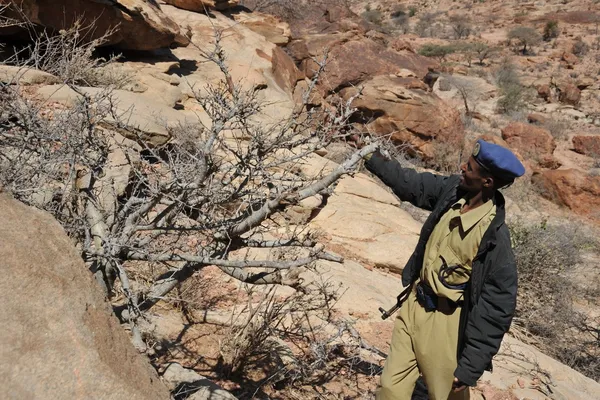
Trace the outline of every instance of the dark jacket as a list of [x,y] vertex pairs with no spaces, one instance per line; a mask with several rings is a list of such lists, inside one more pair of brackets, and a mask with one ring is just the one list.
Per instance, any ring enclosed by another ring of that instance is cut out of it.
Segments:
[[[503,336],[509,329],[516,305],[517,283],[517,271],[508,229],[505,223],[505,202],[501,192],[496,192],[496,215],[483,237],[472,266],[472,275],[465,291],[459,331],[458,356],[458,365],[454,374],[458,379],[473,387],[486,369],[491,369],[491,358],[498,352]],[[396,160],[388,161],[376,152],[367,163],[366,167],[388,185],[401,200],[408,201],[418,207],[432,211],[423,226],[416,249],[408,261],[402,273],[402,283],[406,286],[416,281],[420,274],[427,242],[435,226],[445,212],[458,200],[467,194],[459,188],[460,175],[444,176],[427,173],[418,173],[411,169],[402,168]]]

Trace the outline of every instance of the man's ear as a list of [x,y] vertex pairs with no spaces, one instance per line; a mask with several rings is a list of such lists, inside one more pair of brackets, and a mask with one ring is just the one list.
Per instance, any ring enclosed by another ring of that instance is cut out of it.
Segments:
[[487,188],[493,188],[494,186],[494,181],[493,177],[489,176],[484,178],[483,179],[483,186]]

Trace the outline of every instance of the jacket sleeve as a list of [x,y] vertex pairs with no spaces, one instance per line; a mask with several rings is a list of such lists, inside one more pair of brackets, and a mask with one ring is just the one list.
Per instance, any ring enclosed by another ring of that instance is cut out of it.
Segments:
[[431,211],[441,196],[448,179],[448,177],[429,173],[418,173],[412,169],[401,167],[398,161],[394,160],[387,160],[377,151],[365,164],[366,168],[377,176],[403,201],[407,201],[418,207]]
[[511,262],[500,268],[485,281],[479,299],[470,312],[464,334],[465,346],[460,356],[454,376],[469,386],[475,386],[477,381],[491,362],[493,356],[498,352],[503,336],[509,329],[516,306],[517,284],[517,272],[515,263]]

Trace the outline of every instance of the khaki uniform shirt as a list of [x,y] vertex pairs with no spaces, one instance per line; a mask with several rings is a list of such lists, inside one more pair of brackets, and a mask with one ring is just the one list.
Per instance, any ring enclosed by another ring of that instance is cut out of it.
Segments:
[[440,281],[440,270],[447,266],[461,265],[461,267],[445,277],[444,281],[451,285],[458,285],[466,283],[470,277],[473,260],[477,253],[482,237],[496,214],[496,207],[492,199],[478,207],[463,214],[459,213],[466,203],[466,199],[462,198],[451,207],[442,217],[435,227],[426,246],[423,268],[421,269],[420,280],[427,283],[439,297],[445,297],[455,302],[462,299],[463,290],[449,288]]

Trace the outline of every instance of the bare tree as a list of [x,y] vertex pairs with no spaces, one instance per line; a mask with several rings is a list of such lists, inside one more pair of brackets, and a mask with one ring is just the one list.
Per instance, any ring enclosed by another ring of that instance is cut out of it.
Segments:
[[474,53],[479,61],[479,65],[483,65],[484,60],[491,57],[497,50],[497,49],[483,42],[474,42],[471,48]]
[[453,15],[449,17],[449,21],[456,38],[460,40],[460,39],[467,38],[471,34],[472,28],[471,21],[469,17],[465,15]]
[[455,87],[462,101],[465,108],[465,115],[469,116],[474,111],[471,106],[476,96],[476,88],[475,83],[467,78],[462,77],[458,76],[448,75],[444,75],[443,78],[449,82],[453,87]]
[[[165,145],[151,146],[144,134],[126,123],[127,115],[116,111],[111,87],[100,91],[90,91],[70,83],[69,88],[77,94],[73,107],[54,108],[27,98],[17,84],[0,88],[0,186],[24,202],[50,211],[77,242],[85,261],[109,294],[119,289],[128,299],[120,316],[130,323],[137,343],[141,342],[136,322],[141,315],[204,266],[214,265],[239,280],[255,284],[284,284],[298,288],[300,281],[290,271],[322,259],[341,262],[340,257],[327,253],[314,235],[303,226],[294,226],[285,220],[285,210],[309,197],[327,194],[339,178],[355,170],[363,156],[377,149],[376,143],[361,149],[332,171],[315,176],[306,176],[299,167],[315,150],[348,133],[352,99],[333,108],[321,110],[308,107],[310,91],[288,119],[269,124],[260,121],[262,107],[255,90],[243,90],[238,82],[234,82],[228,70],[220,32],[215,32],[214,50],[204,53],[205,58],[219,67],[223,75],[222,82],[195,92],[195,97],[207,114],[210,123],[199,122],[170,129],[171,138]],[[144,262],[153,266],[155,273],[144,286],[131,281],[127,273],[132,262]],[[242,249],[284,249],[268,259],[250,259],[237,256]],[[54,43],[52,38],[41,36],[38,40]],[[320,61],[316,79],[326,62]],[[22,61],[21,65],[30,65],[32,58]]]

